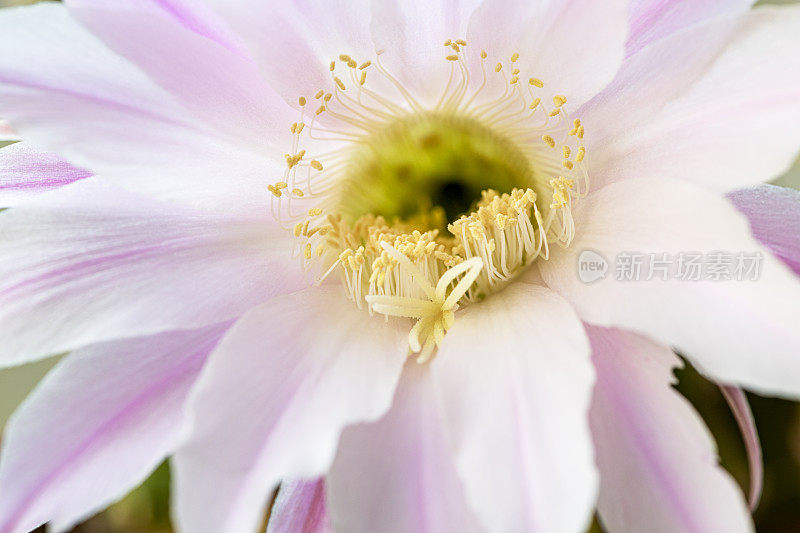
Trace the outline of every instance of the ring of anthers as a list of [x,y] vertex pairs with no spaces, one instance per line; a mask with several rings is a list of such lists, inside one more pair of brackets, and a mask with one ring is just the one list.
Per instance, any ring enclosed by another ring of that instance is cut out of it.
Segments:
[[[318,282],[338,271],[349,299],[370,312],[416,320],[409,333],[409,346],[419,362],[429,361],[454,321],[457,309],[478,301],[503,288],[537,258],[548,259],[551,245],[568,246],[575,234],[571,205],[588,192],[583,124],[567,115],[565,96],[554,94],[552,108],[542,101],[548,94],[542,81],[532,77],[523,82],[517,53],[489,68],[487,52],[479,53],[480,79],[471,76],[465,40],[447,40],[445,61],[451,65],[448,81],[436,103],[424,106],[382,65],[380,51],[374,60],[360,63],[345,53],[330,63],[331,91],[319,90],[312,100],[299,97],[300,119],[291,125],[292,145],[282,180],[267,186],[272,194],[272,214],[296,236],[304,270],[314,272]],[[300,147],[306,135],[317,146],[332,146],[313,155]],[[380,88],[373,90],[367,78],[373,72]],[[456,197],[462,204],[447,204]]]

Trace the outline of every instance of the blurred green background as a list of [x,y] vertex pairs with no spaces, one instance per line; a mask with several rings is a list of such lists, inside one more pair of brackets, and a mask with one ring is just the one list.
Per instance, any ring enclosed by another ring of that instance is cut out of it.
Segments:
[[[765,480],[763,496],[755,516],[757,531],[764,533],[800,533],[800,405],[792,402],[749,395],[762,442],[765,466]],[[169,470],[165,463],[140,487],[106,511],[75,528],[75,533],[165,533],[171,531],[168,518]],[[748,472],[745,453],[736,424],[724,400],[716,387],[703,379],[689,367],[676,373],[680,379],[679,390],[691,400],[717,438],[722,463],[744,487],[748,486]],[[4,425],[11,413],[41,378],[56,363],[57,357],[49,360],[11,369],[0,371],[0,429]],[[793,168],[773,183],[800,189],[800,158]],[[34,3],[38,0],[0,0],[0,8],[10,6]],[[799,0],[777,0],[763,3],[795,3]],[[600,531],[596,523],[593,530]]]

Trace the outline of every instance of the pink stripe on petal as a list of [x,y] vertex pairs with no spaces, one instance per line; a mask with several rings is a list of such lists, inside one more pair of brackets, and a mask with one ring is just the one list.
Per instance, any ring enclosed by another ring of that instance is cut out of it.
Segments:
[[32,148],[24,143],[16,143],[0,149],[0,207],[10,207],[38,195],[43,192],[57,188],[90,176],[91,172],[73,166],[55,154],[39,151]]
[[171,332],[153,336],[101,344],[75,351],[58,364],[15,413],[8,425],[0,458],[0,527],[1,533],[22,533],[48,521],[54,530],[63,530],[116,500],[136,485],[178,445],[182,430],[184,401],[209,353],[229,325],[219,324],[194,331]]
[[6,121],[0,120],[0,141],[12,141],[19,140],[17,136]]
[[754,236],[767,247],[796,273],[800,275],[800,191],[788,188],[765,184],[756,187],[734,191],[727,196],[739,210],[747,216]]
[[750,483],[748,500],[751,511],[755,510],[760,499],[763,486],[763,461],[761,447],[759,438],[753,417],[746,395],[741,388],[722,385],[720,389],[731,409],[741,432],[743,441],[747,452],[748,462],[750,473]]
[[312,480],[286,481],[282,483],[271,512],[267,533],[329,533],[333,531],[327,511],[326,504],[325,484],[324,477]]

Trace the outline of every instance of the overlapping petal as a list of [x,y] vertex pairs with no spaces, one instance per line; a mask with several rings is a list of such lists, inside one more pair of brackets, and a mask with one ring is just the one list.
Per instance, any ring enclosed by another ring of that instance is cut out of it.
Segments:
[[[675,346],[706,374],[723,383],[736,384],[764,393],[796,397],[800,392],[800,368],[797,364],[797,348],[800,344],[800,333],[793,323],[800,310],[800,281],[751,236],[746,219],[725,200],[696,186],[675,180],[638,179],[615,183],[593,193],[577,205],[574,212],[576,225],[581,228],[569,249],[555,251],[551,259],[540,263],[540,270],[546,283],[573,303],[582,318],[591,323],[641,331],[666,345]],[[688,280],[676,279],[679,254],[709,254],[722,251],[722,268],[730,260],[729,277],[734,278],[737,254],[755,258],[741,276],[742,280],[712,281],[702,270],[697,282],[684,265]],[[646,266],[642,266],[639,281],[618,280],[614,267],[619,268],[618,259],[622,253],[644,255],[638,260],[643,264],[650,254],[666,254],[672,265],[665,282],[659,272],[649,281]],[[602,255],[610,264],[609,276],[592,284],[582,283],[578,276],[578,258],[584,250],[592,250]],[[760,276],[755,282],[748,279],[757,271]]]
[[587,417],[594,376],[586,338],[580,322],[567,302],[548,289],[518,282],[481,303],[469,306],[458,316],[431,365],[433,383],[443,412],[444,426],[470,506],[484,528],[490,531],[577,531],[587,527],[593,513],[598,482]]
[[[0,48],[7,50],[24,50],[25,54],[9,53],[0,55],[0,106],[15,132],[39,148],[61,155],[73,164],[134,190],[145,192],[161,199],[173,199],[219,211],[252,213],[264,209],[270,197],[264,186],[282,174],[284,164],[266,149],[254,150],[241,146],[202,121],[170,94],[155,84],[135,66],[114,53],[71,18],[62,4],[42,3],[37,6],[0,10]],[[201,79],[186,79],[186,86],[208,83]],[[203,62],[205,58],[197,56],[194,62]]]
[[184,402],[208,355],[226,329],[226,323],[197,330],[164,333],[158,335],[96,345],[75,351],[58,364],[14,414],[5,431],[0,459],[0,528],[3,533],[25,533],[46,522],[55,530],[62,531],[121,497],[138,484],[179,445],[184,415]]
[[747,216],[754,236],[771,250],[774,254],[785,262],[794,272],[800,275],[800,191],[792,189],[770,185],[763,185],[753,188],[734,191],[727,196],[741,212]]
[[0,338],[0,365],[12,365],[114,338],[138,336],[167,330],[199,327],[238,316],[272,296],[304,286],[301,270],[291,257],[291,234],[266,220],[213,216],[165,204],[97,183],[93,177],[43,195],[33,201],[0,213]]
[[477,522],[466,502],[464,491],[455,469],[436,402],[429,367],[410,360],[406,365],[390,411],[377,422],[356,425],[345,429],[340,440],[338,453],[327,478],[328,502],[334,527],[339,531],[401,533],[416,531],[435,533],[478,531]]
[[270,490],[282,479],[312,478],[324,473],[332,462],[341,430],[345,425],[376,419],[389,409],[393,392],[407,353],[407,334],[396,324],[385,324],[380,318],[371,319],[343,296],[338,286],[324,286],[276,298],[248,313],[237,322],[215,350],[190,402],[194,421],[188,441],[175,455],[173,463],[176,482],[173,513],[177,526],[186,533],[252,531],[259,525]]
[[741,490],[729,474],[719,466],[715,443],[705,424],[689,403],[671,386],[676,381],[671,371],[681,363],[670,350],[639,336],[618,330],[588,327],[597,377],[590,418],[601,482],[598,508],[603,525],[612,533],[623,532],[721,531],[744,532],[752,530],[752,522]]
[[[668,50],[666,40],[632,60],[647,72],[640,82],[609,96],[626,105],[615,114],[623,117],[623,123],[612,127],[620,134],[591,144],[591,162],[601,181],[643,178],[665,178],[686,179],[723,192],[768,181],[785,171],[793,163],[800,144],[800,67],[800,42],[796,37],[800,29],[800,8],[796,6],[764,6],[743,17],[721,20],[710,27],[691,30],[681,41],[677,34],[669,40],[675,44],[689,41],[703,43],[696,56],[683,65],[679,60],[686,55],[674,46]],[[656,83],[666,77],[684,81],[680,94],[664,100],[675,88],[674,82]],[[628,122],[624,117],[626,109],[631,109],[638,119],[622,130]],[[627,65],[626,77],[641,76],[640,68]],[[658,58],[673,54],[664,69]],[[649,115],[636,108],[646,99],[645,109],[655,113]],[[591,125],[602,130],[603,120],[594,118]],[[717,54],[717,47],[727,40],[724,48]],[[699,67],[703,74],[695,79]],[[727,26],[735,24],[732,32]]]
[[267,533],[334,533],[331,524],[326,505],[325,482],[324,478],[282,482],[279,490],[270,512]]

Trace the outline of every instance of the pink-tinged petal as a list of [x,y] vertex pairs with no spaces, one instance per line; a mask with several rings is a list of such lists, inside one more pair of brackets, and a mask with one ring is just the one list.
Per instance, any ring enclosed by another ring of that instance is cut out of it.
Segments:
[[632,333],[587,326],[597,378],[590,416],[600,477],[600,492],[598,506],[601,522],[611,532],[752,532],[752,522],[742,492],[730,475],[719,466],[715,443],[704,423],[688,401],[671,387],[675,380],[672,371],[681,361],[668,349]]
[[568,99],[567,108],[573,110],[599,92],[612,80],[622,61],[628,25],[627,16],[627,2],[620,0],[598,2],[594,0],[547,0],[541,1],[519,0],[486,0],[471,18],[467,42],[478,50],[485,49],[493,60],[507,62],[513,53],[520,53],[519,65],[523,76],[541,78],[545,83],[545,91],[550,94],[564,94]]
[[629,5],[630,29],[626,49],[629,56],[635,54],[643,48],[662,39],[692,26],[697,25],[716,18],[740,15],[747,12],[755,0],[632,0]]
[[132,62],[197,116],[219,132],[231,136],[233,141],[246,143],[254,149],[262,149],[265,142],[286,143],[287,139],[286,131],[289,125],[298,119],[298,114],[278,96],[261,76],[257,66],[248,59],[185,26],[182,19],[162,7],[159,2],[138,0],[66,0],[70,14],[101,39],[113,50]]
[[19,140],[19,139],[10,126],[4,121],[0,119],[0,142],[11,141],[15,141]]
[[729,193],[728,197],[739,210],[748,218],[754,236],[767,247],[796,273],[800,275],[800,191],[792,189],[770,185],[762,185],[754,188],[738,190]]
[[326,505],[325,482],[324,477],[312,480],[292,481],[284,481],[281,485],[277,496],[271,510],[267,533],[333,533]]
[[743,390],[737,387],[727,386],[721,386],[720,389],[731,409],[741,433],[747,454],[750,479],[750,485],[748,495],[748,501],[751,511],[755,510],[760,499],[763,486],[763,461],[760,441],[748,400]]
[[[662,104],[654,114],[642,119],[619,135],[590,151],[592,168],[608,176],[603,179],[673,178],[693,181],[717,191],[727,191],[764,182],[777,176],[790,167],[800,147],[800,58],[800,6],[764,6],[739,19],[731,40],[721,53],[709,64],[703,76],[689,83],[677,98]],[[682,40],[682,47],[694,49],[690,40]],[[689,60],[691,74],[696,67],[696,60]],[[721,36],[716,30],[711,34],[714,41]],[[701,47],[701,59],[709,51]]]
[[345,425],[377,419],[387,411],[407,353],[407,334],[395,324],[370,316],[347,299],[338,285],[329,285],[275,298],[245,315],[232,328],[213,353],[189,403],[194,422],[186,444],[176,453],[173,462],[175,485],[173,516],[178,528],[186,533],[255,531],[262,517],[269,494],[281,479],[314,478],[325,472],[333,459],[341,430]]
[[470,306],[458,315],[431,366],[434,384],[457,468],[473,512],[487,531],[514,531],[571,532],[586,529],[592,516],[597,492],[598,476],[594,465],[588,414],[594,377],[588,342],[579,319],[566,301],[547,288],[521,283],[515,283],[481,303]]
[[286,101],[294,104],[300,96],[310,97],[321,88],[332,89],[333,85],[328,64],[342,53],[351,55],[359,62],[373,58],[375,50],[369,35],[370,0],[351,0],[347,2],[320,2],[312,0],[294,0],[283,2],[272,0],[242,0],[235,2],[224,0],[206,0],[218,14],[245,42],[271,87],[280,93]]
[[24,533],[46,522],[55,530],[62,531],[118,499],[144,480],[155,467],[178,446],[184,421],[185,400],[209,353],[228,326],[215,325],[198,330],[164,333],[159,335],[95,345],[73,352],[57,365],[14,414],[6,429],[0,464],[0,530],[4,533]]
[[305,286],[299,264],[291,258],[292,234],[263,220],[224,218],[180,209],[96,183],[92,177],[45,194],[23,205],[0,212],[0,366],[12,365],[114,338],[145,335],[167,330],[193,328],[233,318],[273,296]]
[[16,143],[0,149],[0,208],[16,205],[47,191],[55,189],[90,176],[90,172],[73,166],[55,154],[39,151],[23,143]]
[[61,155],[77,167],[84,168],[133,190],[141,191],[159,198],[174,200],[228,212],[262,212],[270,197],[264,185],[282,174],[285,163],[275,160],[266,149],[253,151],[231,143],[220,133],[205,125],[137,68],[111,51],[70,17],[61,3],[46,2],[32,6],[4,9],[0,13],[0,50],[26,50],[22,53],[0,54],[0,106],[6,119],[13,124],[16,132],[38,148]]
[[[551,250],[551,259],[538,264],[546,284],[572,302],[583,319],[596,325],[620,327],[645,333],[664,344],[676,347],[703,372],[718,382],[743,386],[765,393],[795,397],[800,395],[800,334],[795,319],[800,313],[800,280],[751,236],[746,219],[726,200],[695,185],[675,180],[638,179],[615,183],[591,194],[575,206],[576,238],[567,250]],[[578,277],[578,259],[583,250],[592,250],[602,255],[611,265],[607,277],[592,284],[583,284]],[[713,281],[702,268],[698,276],[691,274],[684,261],[693,254],[712,254],[707,260],[714,262],[713,252],[723,252],[716,264],[731,280]],[[623,254],[640,255],[641,271],[638,282],[617,275],[617,268],[626,275],[626,264],[617,259]],[[659,271],[648,281],[648,264],[651,252],[659,261],[664,253],[671,266],[664,281]],[[677,270],[681,252],[684,256],[683,279],[679,278]],[[740,252],[742,256],[740,272],[736,272]],[[749,278],[757,273],[759,277],[754,281]]]
[[464,491],[457,474],[443,428],[443,421],[437,409],[429,366],[419,364],[412,360],[407,363],[395,394],[391,410],[376,423],[353,425],[342,433],[338,452],[327,478],[328,498],[331,517],[336,531],[397,533],[414,532],[470,532],[478,530],[477,522],[466,502]]
[[[599,188],[608,180],[615,179],[615,143],[617,138],[628,134],[631,129],[639,127],[669,102],[684,93],[688,87],[702,77],[729,45],[741,23],[739,17],[719,17],[708,23],[682,29],[647,47],[625,60],[612,82],[601,92],[584,105],[577,113],[586,128],[586,143],[591,166],[592,188]],[[690,41],[693,46],[684,46]]]
[[451,65],[444,59],[451,51],[442,45],[446,40],[467,38],[469,18],[481,2],[477,0],[388,0],[372,2],[372,38],[377,49],[385,51],[381,57],[389,69],[415,96],[426,104],[435,104],[446,87]]

